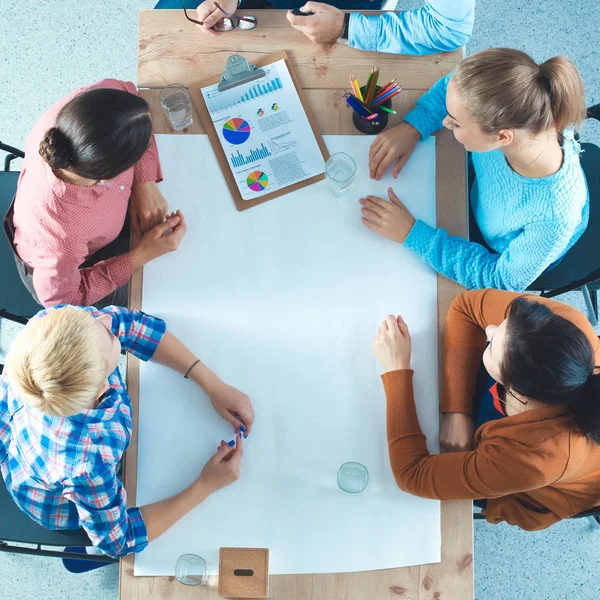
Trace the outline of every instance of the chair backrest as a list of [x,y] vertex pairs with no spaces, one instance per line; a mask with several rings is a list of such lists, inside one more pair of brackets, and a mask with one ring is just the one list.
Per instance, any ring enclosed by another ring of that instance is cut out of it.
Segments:
[[[20,317],[29,318],[43,308],[35,302],[28,290],[24,287],[17,270],[12,250],[2,228],[0,232],[0,283],[0,317],[3,311]],[[13,199],[17,189],[17,183],[20,173],[11,171],[0,171],[0,219],[3,219]]]
[[2,476],[0,476],[0,541],[35,544],[39,544],[47,546],[92,546],[91,541],[83,529],[71,531],[61,530],[50,530],[43,527],[34,521],[19,508],[7,490]]

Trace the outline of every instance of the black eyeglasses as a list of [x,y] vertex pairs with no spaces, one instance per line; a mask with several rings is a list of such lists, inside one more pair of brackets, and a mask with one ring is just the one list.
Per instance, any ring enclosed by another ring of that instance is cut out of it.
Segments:
[[[250,30],[257,27],[258,21],[255,16],[245,16],[241,17],[227,12],[216,2],[214,2],[214,6],[226,16],[212,27],[213,31],[222,32],[230,31],[236,28],[243,30]],[[186,19],[198,25],[204,25],[204,23],[195,19],[193,19],[188,15],[185,4],[183,8]]]

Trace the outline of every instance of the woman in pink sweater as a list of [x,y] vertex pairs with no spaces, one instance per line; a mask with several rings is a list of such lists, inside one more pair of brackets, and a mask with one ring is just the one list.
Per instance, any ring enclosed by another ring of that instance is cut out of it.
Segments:
[[[157,186],[162,176],[148,105],[139,95],[133,83],[107,79],[78,90],[49,109],[35,125],[26,143],[26,154],[16,196],[5,221],[21,277],[36,300],[46,307],[62,303],[99,306],[127,304],[127,284],[136,268],[165,253],[176,249],[185,233],[185,222],[180,212],[168,214],[168,206]],[[136,246],[130,251],[129,220],[134,231],[144,235]]]

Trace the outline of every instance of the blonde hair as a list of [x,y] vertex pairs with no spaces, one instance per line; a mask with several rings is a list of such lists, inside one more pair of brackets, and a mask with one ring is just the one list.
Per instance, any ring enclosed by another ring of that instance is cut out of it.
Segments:
[[452,78],[461,99],[468,107],[472,116],[486,133],[493,134],[503,129],[522,129],[535,134],[548,130],[553,126],[561,133],[570,126],[578,130],[586,116],[584,86],[576,68],[566,56],[556,56],[539,65],[526,53],[513,49],[498,48],[481,51],[460,62]]
[[32,321],[16,336],[9,350],[5,367],[8,378],[25,403],[49,416],[60,417],[71,416],[91,407],[93,402],[98,396],[107,377],[108,364],[100,349],[101,332],[95,324],[95,318],[88,312],[79,308],[69,306],[55,310],[40,318]]

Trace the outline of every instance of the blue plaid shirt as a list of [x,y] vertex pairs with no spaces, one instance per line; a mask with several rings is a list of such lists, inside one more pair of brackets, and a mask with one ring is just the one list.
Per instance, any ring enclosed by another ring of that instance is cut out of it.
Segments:
[[[109,556],[115,557],[143,550],[148,543],[146,526],[139,508],[126,508],[126,493],[117,475],[118,465],[129,443],[132,429],[131,402],[118,368],[108,377],[109,387],[98,408],[86,410],[68,418],[47,416],[30,407],[17,396],[5,375],[0,380],[0,466],[7,489],[19,507],[36,522],[49,529],[85,529],[94,545]],[[142,312],[113,306],[99,310],[89,306],[81,308],[97,318],[104,314],[112,315],[112,333],[118,337],[123,349],[145,361],[151,358],[166,330],[165,322]],[[39,312],[34,318],[40,318],[61,307],[57,306]]]

